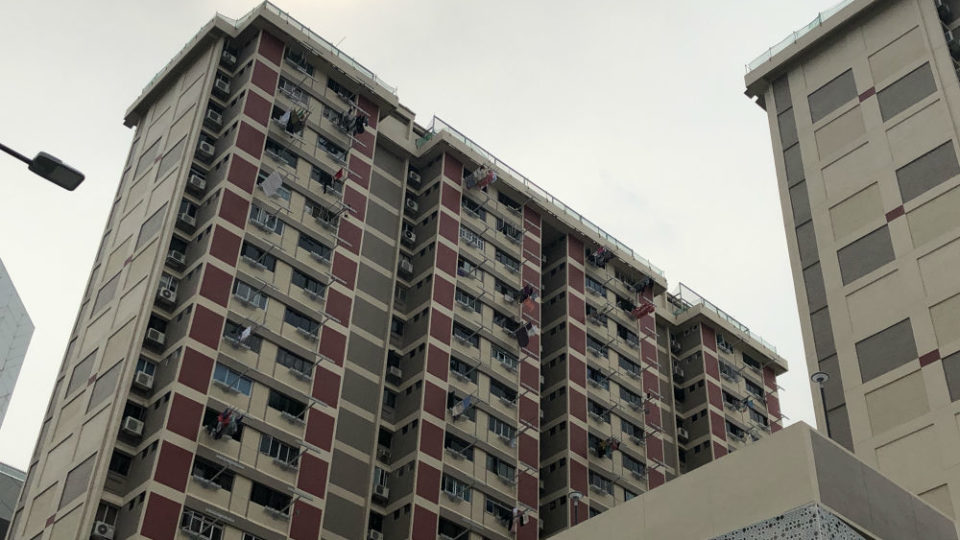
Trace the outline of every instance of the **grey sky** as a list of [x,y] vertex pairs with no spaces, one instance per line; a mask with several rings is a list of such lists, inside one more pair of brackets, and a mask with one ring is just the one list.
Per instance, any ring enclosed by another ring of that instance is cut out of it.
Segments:
[[[744,64],[831,5],[833,0],[739,0],[719,2],[553,1],[348,0],[278,1],[280,7],[349,53],[399,90],[399,97],[426,125],[435,113],[665,270],[673,291],[680,280],[739,319],[776,346],[793,368],[781,381],[786,416],[814,423],[765,113],[743,95]],[[0,10],[0,46],[5,84],[0,85],[0,141],[30,155],[45,149],[86,173],[87,181],[71,194],[30,175],[22,164],[0,154],[0,254],[37,328],[0,435],[0,460],[22,469],[27,466],[134,132],[122,126],[122,114],[150,79],[216,11],[237,18],[257,3],[251,0],[187,1],[154,2],[61,0],[56,2],[7,2]]]

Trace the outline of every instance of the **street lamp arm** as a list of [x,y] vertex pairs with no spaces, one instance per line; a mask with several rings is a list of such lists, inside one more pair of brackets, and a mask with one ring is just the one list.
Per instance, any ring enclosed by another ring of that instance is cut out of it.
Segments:
[[0,150],[22,161],[28,165],[28,166],[32,164],[32,160],[1,143],[0,144]]

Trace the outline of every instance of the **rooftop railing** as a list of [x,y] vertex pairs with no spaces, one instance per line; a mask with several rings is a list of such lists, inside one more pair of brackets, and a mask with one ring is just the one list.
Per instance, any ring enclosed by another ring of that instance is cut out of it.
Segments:
[[585,228],[593,232],[620,252],[627,254],[649,267],[654,273],[665,278],[663,271],[647,259],[643,257],[592,222],[571,208],[520,173],[502,161],[468,137],[435,115],[428,129],[428,134],[446,132],[475,152],[492,165],[507,173],[520,182],[532,192],[535,198],[559,208],[566,215],[579,223]]
[[677,292],[671,294],[677,302],[672,302],[677,308],[674,314],[678,315],[690,309],[700,306],[712,312],[721,319],[731,324],[735,328],[749,337],[775,353],[777,352],[776,347],[768,342],[760,336],[752,331],[745,325],[701,296],[681,282],[679,283]]
[[827,19],[847,6],[856,0],[842,0],[841,2],[825,11],[818,13],[817,17],[808,24],[789,35],[784,39],[771,47],[765,52],[752,61],[746,64],[746,73],[752,71],[771,59],[774,56],[794,43],[801,37],[818,27]]

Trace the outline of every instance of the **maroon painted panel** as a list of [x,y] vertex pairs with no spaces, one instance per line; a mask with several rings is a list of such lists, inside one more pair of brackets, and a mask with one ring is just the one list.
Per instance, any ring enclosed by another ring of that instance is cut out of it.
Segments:
[[580,292],[584,292],[584,272],[578,268],[567,264],[568,284],[573,290]]
[[231,266],[235,266],[240,251],[241,241],[240,237],[227,230],[220,226],[216,226],[212,238],[209,249],[211,255]]
[[776,432],[782,429],[781,425],[777,422],[771,422],[771,431],[775,433]]
[[282,56],[284,45],[281,40],[266,32],[262,32],[258,52],[263,56],[275,64],[279,66],[282,60]]
[[523,503],[532,508],[537,508],[538,504],[539,484],[537,477],[524,473],[518,473],[518,499]]
[[721,415],[715,412],[711,411],[709,416],[710,416],[711,431],[713,435],[725,440],[725,435],[726,431],[724,419]]
[[437,269],[446,273],[451,276],[456,276],[457,260],[457,252],[443,244],[438,242],[436,245],[436,263]]
[[217,349],[222,333],[224,318],[207,308],[199,304],[195,306],[192,324],[189,335],[191,338],[213,349]]
[[539,467],[539,443],[535,438],[525,433],[521,433],[518,438],[518,459],[522,462],[536,469]]
[[424,411],[442,420],[445,418],[446,404],[446,392],[438,386],[429,382],[424,382]]
[[236,185],[248,193],[252,193],[258,173],[258,167],[235,154],[231,157],[230,166],[227,176],[227,180]]
[[460,215],[460,210],[461,198],[460,193],[457,189],[446,182],[441,182],[441,204],[452,211],[456,215]]
[[715,441],[712,443],[713,449],[713,454],[715,459],[727,455],[728,451],[726,447]]
[[537,259],[535,268],[529,265],[523,265],[521,274],[523,284],[530,284],[539,290],[541,281],[539,267],[539,259]]
[[299,467],[297,483],[297,487],[320,498],[324,498],[328,472],[328,463],[312,454],[305,452],[301,452],[299,458]]
[[249,207],[249,202],[241,196],[236,194],[229,190],[225,189],[223,195],[219,212],[219,216],[239,228],[244,228],[247,218]]
[[583,421],[586,421],[587,399],[585,395],[569,386],[568,389],[568,399],[569,411],[571,415]]
[[660,380],[657,374],[649,370],[642,372],[642,388],[644,392],[651,392],[657,395],[661,394],[659,385]]
[[539,382],[539,370],[536,365],[528,362],[523,362],[520,367],[520,377],[521,385],[539,392],[540,385]]
[[711,405],[719,409],[723,409],[722,397],[722,393],[720,387],[716,384],[710,381],[707,381],[707,390],[708,400]]
[[202,393],[207,393],[214,362],[213,359],[191,348],[186,347],[183,353],[178,381]]
[[644,362],[650,365],[658,365],[656,345],[645,339],[641,341],[641,357]]
[[[587,469],[584,465],[577,461],[569,459],[570,483],[571,488],[582,493],[587,493],[588,481]],[[584,504],[579,505],[582,507],[587,506]]]
[[146,508],[141,533],[144,537],[154,540],[173,540],[176,535],[177,526],[180,519],[181,505],[154,492],[150,492]]
[[371,166],[363,160],[351,154],[349,162],[349,178],[356,182],[359,185],[366,189],[369,187],[369,181],[371,173]]
[[[248,92],[246,101],[244,107],[244,114],[265,127],[268,125],[272,106],[270,102],[257,94],[252,92]],[[254,74],[254,80],[256,77],[256,70]],[[276,77],[274,77],[274,85],[276,81]],[[258,66],[263,65],[258,63]]]
[[657,470],[648,470],[648,483],[649,489],[653,489],[665,483],[665,476],[661,471]]
[[780,419],[781,415],[779,400],[777,396],[773,394],[767,394],[766,397],[767,408],[769,415],[776,419]]
[[768,366],[764,366],[763,370],[763,374],[764,384],[767,388],[772,389],[776,389],[776,376],[773,370]]
[[525,206],[523,214],[524,218],[523,229],[538,238],[541,236],[541,217],[531,206]]
[[875,87],[871,87],[865,91],[858,96],[860,102],[862,102],[876,94],[876,90]]
[[901,216],[905,215],[905,210],[903,205],[901,205],[886,213],[885,217],[886,217],[887,222],[890,222]]
[[644,409],[645,413],[645,420],[647,424],[655,428],[662,428],[662,412],[659,406],[652,404],[647,404]]
[[583,330],[576,326],[572,325],[567,325],[568,331],[568,335],[569,347],[575,351],[584,354],[586,350],[585,346],[586,334]]
[[350,186],[346,186],[343,191],[343,202],[353,210],[350,217],[354,217],[361,222],[365,220],[367,201],[366,197],[359,191]]
[[539,265],[541,261],[540,250],[540,243],[534,238],[526,235],[523,238],[522,247],[523,254],[526,259]]
[[334,257],[332,268],[332,274],[343,282],[344,286],[352,290],[355,288],[358,263],[337,252]]
[[442,236],[456,245],[458,243],[460,223],[457,220],[445,213],[440,213],[438,221],[438,233]]
[[170,431],[178,434],[192,441],[196,441],[204,408],[202,404],[195,401],[180,394],[174,393],[167,419],[166,429]]
[[438,503],[439,497],[441,475],[441,471],[421,461],[417,465],[417,486],[416,491],[417,495],[433,503]]
[[193,458],[193,453],[165,440],[161,443],[154,480],[170,487],[180,492],[185,492],[189,472]]
[[444,433],[443,429],[427,421],[421,421],[419,425],[421,427],[419,451],[440,460],[442,458],[443,443]]
[[447,380],[449,364],[449,354],[432,344],[428,345],[427,364],[427,371],[442,380]]
[[923,367],[941,359],[939,349],[934,349],[934,350],[923,355],[919,357],[919,362],[922,368]]
[[439,276],[435,276],[433,296],[434,303],[449,309],[453,309],[454,293],[455,287],[453,283]]
[[[656,336],[655,323],[655,316],[652,314],[644,316],[640,320],[640,328],[641,332],[647,335],[652,336]],[[648,291],[651,289],[647,289]]]
[[419,505],[415,505],[412,530],[412,540],[434,540],[437,538],[438,518],[436,514],[426,509]]
[[325,303],[325,309],[326,313],[345,326],[349,325],[351,309],[352,309],[352,299],[339,291],[332,288],[328,288],[326,293],[327,299]]
[[450,343],[452,328],[452,319],[436,309],[432,309],[430,327],[430,335],[442,343],[448,344]]
[[341,366],[343,365],[344,356],[346,344],[346,336],[326,326],[322,331],[318,353],[332,360],[336,365]]
[[363,133],[355,136],[356,143],[351,147],[371,159],[373,158],[375,143],[375,135],[369,129]]
[[568,251],[569,257],[583,265],[585,259],[583,242],[577,238],[568,235]]
[[232,276],[226,272],[214,266],[207,264],[204,270],[204,274],[200,289],[201,296],[205,297],[226,308],[229,300],[232,281]]
[[323,403],[335,409],[338,405],[340,382],[340,375],[317,364],[312,392],[312,396]]
[[586,385],[586,363],[580,359],[570,356],[568,356],[569,377],[571,381],[578,384],[584,388]]
[[320,537],[320,530],[322,519],[322,510],[310,505],[302,499],[297,499],[294,504],[289,535],[292,540],[315,540]]
[[706,373],[711,376],[715,379],[719,380],[720,376],[719,371],[719,365],[718,360],[715,356],[708,353],[703,354],[704,362],[704,368]]
[[457,185],[461,185],[463,176],[463,166],[461,162],[448,153],[444,155],[444,176],[452,180]]
[[704,324],[701,324],[701,336],[704,344],[710,351],[716,352],[716,333],[714,329]]
[[254,66],[251,80],[253,84],[262,89],[271,95],[274,95],[277,87],[278,72],[268,67],[264,63],[257,61]]
[[307,442],[324,450],[330,450],[333,436],[334,424],[334,418],[313,407],[308,415],[304,438]]
[[246,122],[241,121],[237,133],[236,146],[249,154],[258,160],[261,156],[265,141],[265,135]]
[[647,453],[647,457],[663,463],[664,454],[663,440],[656,436],[647,436],[645,445]]
[[341,219],[340,222],[338,238],[338,245],[342,245],[355,254],[359,254],[362,237],[362,229],[351,221]]
[[372,129],[377,129],[379,109],[377,105],[362,94],[358,98],[357,104],[360,109],[367,113],[369,122],[368,127]]
[[520,420],[532,426],[537,427],[539,426],[539,408],[537,402],[524,395],[519,398],[519,416]]

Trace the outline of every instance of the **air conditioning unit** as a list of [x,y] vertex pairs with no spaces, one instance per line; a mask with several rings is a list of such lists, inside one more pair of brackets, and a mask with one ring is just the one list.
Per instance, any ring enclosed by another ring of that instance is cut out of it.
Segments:
[[188,180],[188,187],[198,192],[204,191],[206,187],[206,180],[199,175],[195,174],[191,174]]
[[222,62],[230,66],[235,65],[237,61],[237,57],[233,54],[226,50],[223,50],[221,57]]
[[402,258],[399,265],[400,270],[408,274],[413,274],[414,268],[412,262],[408,259]]
[[677,434],[678,440],[685,441],[689,440],[689,435],[688,431],[684,428],[680,427],[677,427]]
[[416,235],[414,231],[410,229],[403,230],[403,236],[402,240],[409,245],[415,244],[416,240]]
[[198,152],[201,156],[206,159],[212,159],[214,155],[215,150],[214,145],[206,141],[201,141],[198,146]]
[[418,203],[414,198],[408,197],[405,203],[405,207],[410,213],[415,214],[419,211],[419,207]]
[[225,94],[230,94],[230,84],[228,80],[222,79],[216,79],[214,86],[214,90],[220,93]]
[[184,212],[178,215],[178,220],[182,223],[191,227],[196,227],[196,218]]
[[396,377],[397,378],[402,378],[403,372],[401,368],[394,366],[389,366],[388,369],[388,373],[392,376]]
[[415,171],[411,170],[408,173],[408,183],[415,187],[419,187],[421,182],[421,177],[419,173]]
[[152,390],[154,381],[154,376],[142,371],[137,371],[134,378],[134,384],[135,386],[144,390]]
[[93,531],[90,537],[100,540],[113,540],[115,537],[115,528],[113,525],[100,521],[96,521],[94,524]]
[[371,529],[368,532],[367,540],[383,540],[383,536],[382,532]]
[[386,485],[380,484],[375,484],[373,494],[377,498],[383,499],[385,500],[389,498],[389,489]]
[[176,299],[176,292],[172,289],[165,287],[161,287],[158,291],[157,298],[168,303],[175,303]]
[[123,420],[121,429],[125,433],[132,436],[138,437],[142,436],[144,424],[142,421],[131,416],[126,416]]
[[162,347],[165,343],[165,334],[159,330],[154,328],[150,328],[147,332],[146,339],[151,342]]
[[212,109],[208,109],[205,116],[204,121],[209,125],[213,127],[219,128],[222,123],[222,115],[218,112]]
[[947,23],[950,21],[951,15],[951,11],[950,6],[946,4],[944,0],[935,0],[935,4],[937,9],[938,15],[942,22]]
[[167,255],[167,260],[172,263],[180,266],[184,266],[186,262],[184,253],[174,250],[170,250]]

